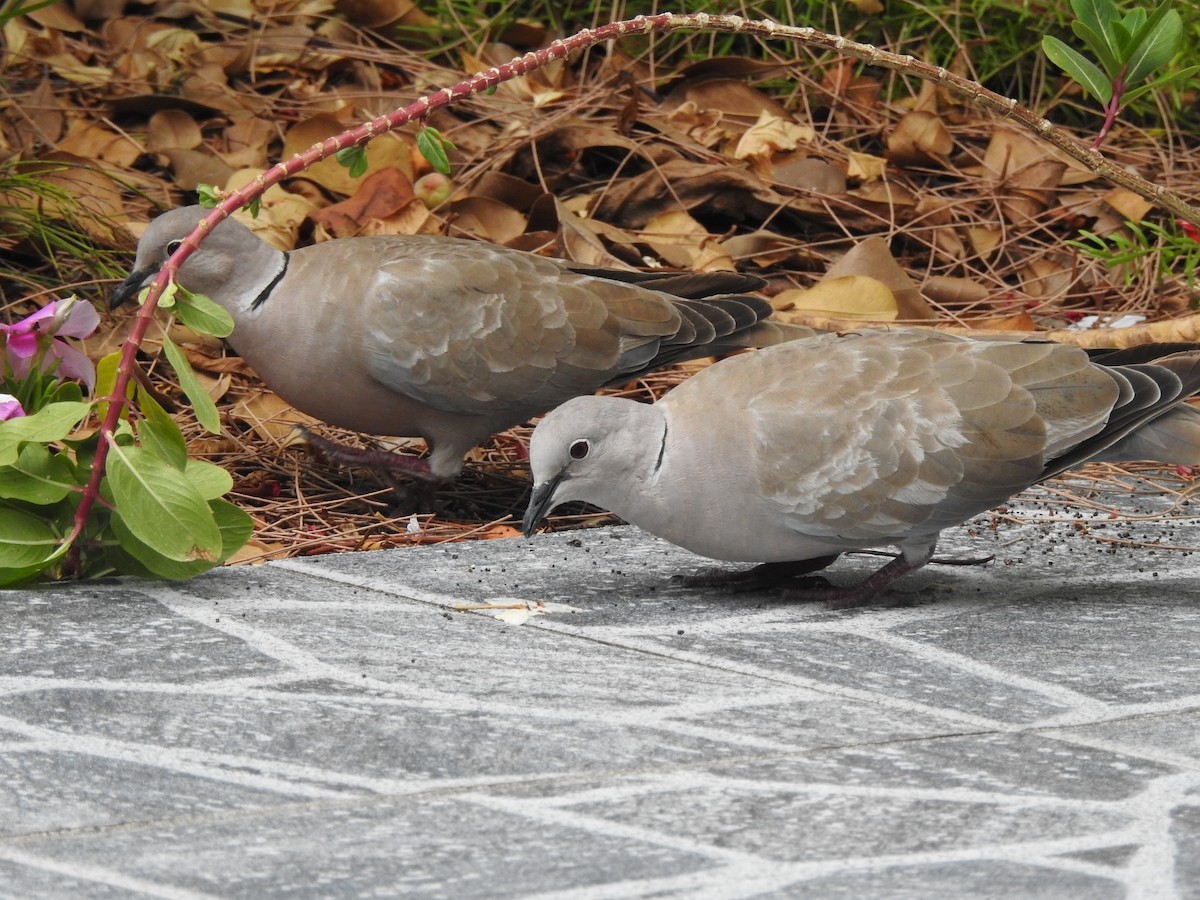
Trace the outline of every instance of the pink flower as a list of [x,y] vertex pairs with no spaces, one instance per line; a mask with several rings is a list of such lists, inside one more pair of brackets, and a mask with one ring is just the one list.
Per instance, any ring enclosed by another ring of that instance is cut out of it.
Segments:
[[[29,316],[11,325],[0,324],[0,332],[5,343],[7,362],[14,376],[22,379],[27,376],[42,347],[46,347],[40,365],[42,372],[54,371],[58,379],[74,378],[82,381],[90,391],[94,385],[96,376],[94,366],[86,355],[65,341],[63,337],[82,338],[89,336],[100,323],[99,315],[91,305],[72,296],[62,300],[56,300]],[[52,336],[48,346],[44,343],[45,336]]]
[[24,417],[25,413],[19,401],[11,395],[0,393],[0,421],[6,421],[10,419]]

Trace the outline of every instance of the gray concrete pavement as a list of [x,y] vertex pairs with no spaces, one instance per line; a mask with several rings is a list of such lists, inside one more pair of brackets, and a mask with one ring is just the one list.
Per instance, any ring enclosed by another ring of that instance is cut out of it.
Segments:
[[[1200,523],[1188,517],[1112,524],[1101,515],[1055,524],[956,529],[938,555],[998,553],[989,567],[926,569],[903,584],[922,593],[913,607],[835,612],[762,593],[732,596],[671,586],[668,579],[703,562],[630,528],[316,558],[214,572],[186,584],[112,582],[0,593],[0,897],[425,897],[1200,898],[1200,571],[1193,556],[1156,547],[1124,548],[1096,539],[1102,526],[1174,547],[1200,546]],[[517,601],[562,603],[520,624],[461,606]],[[879,560],[847,557],[831,571],[835,580],[865,575]]]

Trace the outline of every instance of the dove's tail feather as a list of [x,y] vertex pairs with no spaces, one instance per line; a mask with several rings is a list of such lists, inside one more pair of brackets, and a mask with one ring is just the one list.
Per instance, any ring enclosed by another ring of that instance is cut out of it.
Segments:
[[1200,465],[1200,411],[1185,404],[1186,400],[1200,392],[1200,344],[1148,344],[1124,350],[1090,354],[1093,363],[1104,369],[1118,384],[1121,394],[1104,428],[1069,452],[1053,460],[1047,467],[1047,478],[1084,461],[1125,461],[1144,460],[1187,465]]

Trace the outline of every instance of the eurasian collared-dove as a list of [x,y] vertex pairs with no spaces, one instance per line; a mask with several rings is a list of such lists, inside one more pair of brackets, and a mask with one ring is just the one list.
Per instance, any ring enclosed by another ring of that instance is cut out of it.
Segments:
[[[387,453],[391,467],[438,482],[460,473],[465,452],[495,432],[520,423],[572,397],[628,381],[667,363],[778,342],[790,327],[761,321],[772,312],[767,300],[728,293],[761,287],[761,280],[731,272],[703,274],[621,272],[583,266],[485,243],[432,236],[362,237],[331,241],[285,253],[272,248],[235,220],[219,223],[179,270],[178,282],[192,292],[205,294],[231,314],[236,326],[229,341],[272,390],[298,409],[331,424],[366,433],[424,438],[431,449],[427,461]],[[196,206],[170,211],[153,221],[139,242],[134,270],[113,295],[113,307],[139,292],[208,211]]]
[[569,500],[586,500],[690,551],[719,560],[765,562],[792,575],[825,567],[844,551],[894,545],[901,554],[856,588],[825,593],[836,607],[867,603],[891,582],[929,562],[940,531],[991,508],[1031,485],[1087,460],[1155,459],[1170,463],[1200,464],[1200,413],[1181,402],[1200,389],[1200,345],[1153,345],[1090,355],[1082,350],[1050,342],[966,339],[933,331],[868,331],[821,335],[726,359],[696,374],[652,406],[610,396],[572,399],[546,416],[533,433],[529,455],[536,486],[522,525],[527,536],[554,506]]

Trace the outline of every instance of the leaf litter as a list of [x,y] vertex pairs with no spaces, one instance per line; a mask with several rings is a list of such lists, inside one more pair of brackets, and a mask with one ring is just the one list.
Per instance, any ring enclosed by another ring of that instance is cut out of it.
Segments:
[[[1113,235],[1156,214],[1142,199],[1106,183],[1045,144],[927,83],[915,95],[888,100],[889,75],[788,43],[766,47],[762,59],[715,58],[688,65],[658,56],[653,41],[634,39],[591,51],[433,114],[429,120],[450,142],[451,177],[434,172],[417,149],[417,126],[379,137],[366,147],[368,170],[358,179],[331,159],[266,192],[259,217],[241,219],[279,248],[354,234],[440,233],[478,238],[597,265],[750,271],[765,277],[777,317],[786,321],[870,321],[1061,334],[1085,317],[1141,316],[1169,340],[1173,322],[1197,306],[1197,290],[1181,278],[1159,278],[1152,260],[1132,280],[1066,245],[1082,230]],[[118,270],[96,275],[100,253],[129,261],[137,238],[156,210],[190,202],[197,184],[236,189],[283,156],[559,36],[538,22],[517,22],[496,41],[431,60],[397,38],[397,28],[432,24],[407,0],[227,0],[206,5],[163,0],[130,8],[120,0],[74,0],[9,20],[0,92],[0,159],[65,191],[78,205],[17,190],[4,193],[0,205],[78,226],[94,245],[83,252],[49,252],[36,233],[0,219],[0,248],[11,261],[0,274],[0,298],[9,316],[27,313],[59,289],[83,290],[102,306]],[[473,452],[465,475],[445,490],[438,513],[414,515],[374,473],[332,468],[304,451],[296,426],[318,427],[326,437],[352,444],[420,453],[421,441],[374,439],[316,423],[286,406],[221,344],[174,325],[170,333],[219,407],[222,435],[208,435],[193,422],[169,371],[155,362],[162,340],[143,346],[144,383],[181,422],[191,455],[219,464],[235,477],[233,499],[255,519],[255,537],[234,561],[512,535],[528,490],[528,425],[505,432]],[[1129,127],[1113,135],[1105,152],[1116,163],[1192,195],[1200,182],[1200,159],[1177,134],[1152,136]],[[1126,493],[1148,470],[1105,466],[1061,489],[1085,504]],[[705,362],[657,372],[615,392],[643,400],[657,398]],[[125,339],[129,313],[110,315],[87,349],[97,359]],[[552,520],[569,528],[612,522],[612,516],[577,508]],[[1180,497],[1192,491],[1192,472],[1153,470]]]

